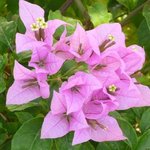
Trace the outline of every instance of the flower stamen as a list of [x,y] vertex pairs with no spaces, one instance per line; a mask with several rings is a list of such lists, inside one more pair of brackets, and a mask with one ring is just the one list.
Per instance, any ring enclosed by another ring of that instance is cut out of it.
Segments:
[[34,31],[38,31],[40,28],[38,24],[37,23],[33,23],[32,25],[31,23],[31,30]]
[[109,84],[108,90],[109,92],[114,93],[116,92],[117,88],[114,84],[110,85]]

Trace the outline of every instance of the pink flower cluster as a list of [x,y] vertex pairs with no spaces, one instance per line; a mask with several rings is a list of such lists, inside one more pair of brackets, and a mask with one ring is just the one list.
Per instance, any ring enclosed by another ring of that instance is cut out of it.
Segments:
[[[17,53],[27,50],[32,50],[32,56],[28,66],[34,68],[31,70],[27,69],[16,61],[14,68],[14,77],[15,81],[8,91],[6,104],[23,104],[33,100],[39,97],[45,98],[49,98],[50,92],[50,88],[47,82],[47,77],[56,73],[57,73],[65,61],[73,59],[77,62],[84,62],[88,65],[88,69],[86,72],[78,71],[62,84],[58,91],[54,91],[50,111],[46,116],[43,123],[41,134],[41,138],[56,138],[64,136],[70,131],[74,131],[73,145],[85,142],[91,139],[98,142],[107,141],[114,141],[127,139],[125,138],[116,120],[109,115],[110,112],[116,110],[124,110],[133,107],[150,106],[150,92],[149,88],[138,83],[134,77],[133,79],[135,73],[142,68],[145,58],[144,50],[140,46],[134,45],[126,47],[125,42],[125,36],[122,31],[120,24],[116,23],[103,24],[93,29],[94,30],[85,31],[81,25],[77,24],[75,31],[72,35],[68,36],[66,26],[71,26],[67,23],[57,19],[45,22],[43,9],[36,5],[20,0],[19,3],[19,8],[20,17],[26,28],[26,33],[24,34],[17,33],[16,38],[16,49]],[[60,26],[64,26],[64,30],[59,39],[55,43],[54,38],[54,33]]]

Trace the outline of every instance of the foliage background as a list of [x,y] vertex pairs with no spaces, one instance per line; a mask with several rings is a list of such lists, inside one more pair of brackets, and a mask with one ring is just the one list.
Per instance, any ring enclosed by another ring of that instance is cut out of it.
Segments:
[[[141,150],[150,149],[150,107],[139,108],[135,108],[124,111],[114,112],[111,115],[117,118],[118,122],[124,133],[129,139],[125,141],[97,143],[92,141],[72,147],[71,145],[72,133],[62,138],[54,140],[41,140],[39,139],[41,124],[45,115],[49,110],[49,101],[43,101],[40,99],[25,105],[17,106],[12,106],[6,107],[5,103],[7,90],[13,81],[12,70],[13,72],[13,64],[15,59],[26,66],[30,56],[30,53],[16,54],[15,51],[15,36],[16,32],[24,33],[25,29],[18,15],[18,0],[0,0],[0,150],[43,150],[85,150],[83,149],[92,150]],[[126,35],[126,41],[127,45],[136,44],[140,45],[145,48],[146,56],[146,61],[144,67],[136,78],[137,78],[140,83],[150,86],[150,0],[77,0],[27,0],[39,5],[45,9],[45,17],[50,19],[59,18],[74,24],[79,20],[87,30],[102,23],[109,22],[120,22]],[[72,66],[67,64],[65,69],[68,69]],[[52,85],[53,89],[57,84],[57,82]]]

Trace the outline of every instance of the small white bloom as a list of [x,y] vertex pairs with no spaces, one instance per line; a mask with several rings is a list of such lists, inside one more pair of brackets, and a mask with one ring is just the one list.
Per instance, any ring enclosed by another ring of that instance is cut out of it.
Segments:
[[36,23],[32,23],[34,24],[30,24],[32,25],[30,26],[32,31],[38,31],[40,28],[38,24]]

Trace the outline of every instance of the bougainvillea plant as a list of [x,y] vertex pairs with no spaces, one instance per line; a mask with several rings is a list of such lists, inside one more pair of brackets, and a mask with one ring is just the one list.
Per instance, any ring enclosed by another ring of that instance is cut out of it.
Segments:
[[150,45],[149,41],[150,33],[150,0],[49,0],[45,1],[35,0],[0,0],[0,150],[146,150],[150,149],[150,78]]
[[[65,76],[65,79],[61,80],[61,83],[57,91],[51,91],[52,97],[50,106],[50,110],[45,117],[41,130],[41,139],[64,137],[63,136],[72,131],[74,132],[73,145],[85,142],[91,140],[99,142],[124,140],[128,137],[124,135],[115,118],[111,117],[109,113],[116,110],[125,110],[133,107],[150,106],[150,92],[149,88],[138,83],[134,77],[137,71],[141,69],[145,60],[145,53],[143,48],[137,45],[133,45],[126,47],[124,34],[119,23],[114,23],[102,24],[91,30],[85,31],[83,27],[78,23],[73,34],[68,35],[67,31],[67,27],[72,25],[68,23],[57,19],[46,21],[44,18],[44,11],[40,6],[21,0],[19,2],[19,11],[20,17],[26,28],[25,34],[16,33],[16,49],[17,53],[28,50],[32,50],[32,55],[27,67],[24,66],[15,61],[14,70],[14,82],[8,90],[6,104],[9,105],[17,104],[17,105],[27,103],[41,97],[49,100],[50,94],[50,85],[48,81],[51,76],[57,73],[66,61],[71,60],[76,61],[78,65],[84,65],[86,66],[82,71],[73,69],[73,74]],[[64,30],[60,35],[58,39],[55,39],[54,34],[57,29],[63,25]]]

